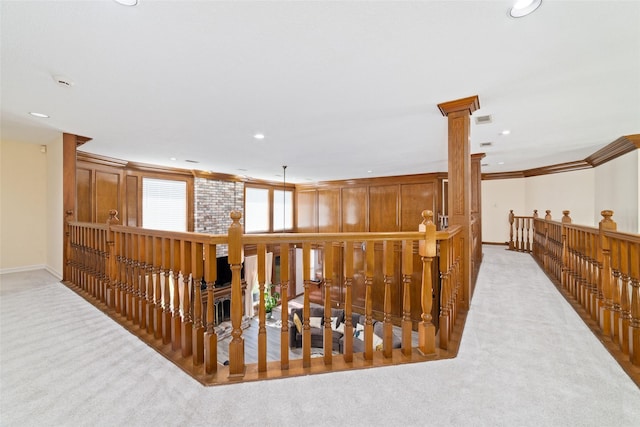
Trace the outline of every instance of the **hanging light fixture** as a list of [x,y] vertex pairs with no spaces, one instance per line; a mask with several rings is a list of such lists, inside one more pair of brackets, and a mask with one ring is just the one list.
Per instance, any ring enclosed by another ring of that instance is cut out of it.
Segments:
[[286,228],[286,170],[287,166],[283,164],[282,169],[283,167],[283,229],[282,231],[284,232]]

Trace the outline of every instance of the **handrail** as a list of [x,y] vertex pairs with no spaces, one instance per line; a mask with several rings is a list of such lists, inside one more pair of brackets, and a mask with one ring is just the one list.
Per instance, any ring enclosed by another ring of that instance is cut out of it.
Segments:
[[[186,232],[173,232],[118,225],[117,212],[112,210],[106,224],[67,221],[69,285],[94,303],[103,306],[106,313],[204,384],[216,384],[312,373],[429,360],[451,347],[451,337],[460,311],[462,242],[461,225],[437,232],[432,213],[426,210],[416,232],[242,234],[240,212],[231,212],[232,223],[226,236]],[[280,328],[280,359],[277,366],[267,362],[266,316],[264,295],[271,290],[264,275],[267,247],[280,246],[282,310],[283,316]],[[241,268],[246,247],[257,254],[259,291],[258,324],[258,354],[251,357],[256,363],[245,364]],[[214,307],[217,257],[220,245],[227,245],[229,266],[232,272],[231,291],[231,338],[228,355],[228,366],[219,366],[217,352],[218,338],[216,330]],[[289,249],[302,246],[304,297],[302,327],[302,360],[289,361],[288,287]],[[324,296],[323,354],[322,363],[311,358],[310,311],[310,251],[312,247],[324,248],[322,292]],[[333,268],[334,254],[344,258],[345,318],[344,347],[339,355],[333,355],[331,320],[331,288],[335,275]],[[360,274],[366,289],[364,315],[364,351],[360,354],[353,352],[352,285]],[[394,293],[402,294],[401,347],[394,350],[391,308],[391,298]],[[435,284],[431,273],[434,259],[438,261],[441,283],[438,344],[432,316],[432,297]],[[383,310],[383,334],[380,347],[374,347],[373,310],[374,303]],[[412,306],[417,298],[423,311],[417,324],[418,346],[412,344]],[[411,290],[415,272],[420,272],[419,295],[413,295]],[[375,300],[379,286],[383,288],[383,300]],[[356,270],[354,250],[358,253],[359,266]],[[414,259],[417,255],[421,262],[414,267]]]
[[[532,255],[550,277],[577,303],[596,324],[599,332],[613,343],[633,366],[640,367],[640,234],[618,232],[616,224],[612,219],[613,211],[604,209],[601,213],[603,218],[597,227],[572,224],[568,211],[564,211],[561,222],[553,221],[548,210],[545,219],[530,217],[533,222],[534,241],[532,251]],[[511,210],[510,223],[516,217]]]

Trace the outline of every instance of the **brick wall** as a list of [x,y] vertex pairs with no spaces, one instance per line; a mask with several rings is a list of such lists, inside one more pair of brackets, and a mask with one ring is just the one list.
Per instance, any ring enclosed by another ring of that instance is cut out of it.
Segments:
[[[218,234],[226,234],[231,223],[230,212],[234,210],[244,211],[244,183],[240,182],[233,182],[217,180],[212,180],[204,178],[195,178],[194,187],[195,204],[194,215],[194,231],[199,233]],[[227,246],[218,248],[218,256],[226,255]],[[242,218],[240,223],[244,224],[244,218]]]

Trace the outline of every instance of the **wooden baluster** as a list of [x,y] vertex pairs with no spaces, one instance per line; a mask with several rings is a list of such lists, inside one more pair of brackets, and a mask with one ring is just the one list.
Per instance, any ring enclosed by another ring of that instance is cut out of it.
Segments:
[[603,217],[599,224],[601,256],[602,268],[600,277],[602,292],[602,303],[600,307],[600,328],[606,336],[611,336],[611,330],[612,296],[611,281],[612,274],[611,267],[611,259],[610,242],[608,238],[604,235],[604,231],[616,231],[617,225],[611,218],[613,211],[609,210],[604,210],[600,213]]
[[391,299],[391,287],[393,282],[394,266],[394,241],[385,240],[383,243],[383,269],[384,291],[383,326],[383,353],[385,358],[392,358],[393,342],[393,325],[391,319],[391,308],[392,304]]
[[147,266],[146,253],[147,255],[146,240],[147,240],[145,235],[137,235],[138,243],[139,274],[139,288],[138,295],[137,315],[140,328],[146,330],[146,317],[147,295],[148,278],[147,273]]
[[205,279],[207,286],[207,317],[206,332],[204,336],[204,350],[205,372],[211,374],[217,372],[217,335],[215,331],[214,300],[214,285],[217,275],[217,271],[216,246],[208,243],[204,245]]
[[180,344],[182,357],[188,357],[192,355],[193,347],[193,329],[194,327],[191,310],[191,296],[196,287],[198,290],[201,284],[195,282],[192,272],[192,259],[192,244],[196,243],[182,240],[180,243],[180,268],[182,272],[183,279],[182,308],[182,317],[180,325],[181,330],[180,332],[181,342]]
[[241,276],[242,258],[242,227],[239,221],[242,214],[238,211],[232,211],[230,215],[233,221],[228,231],[229,245],[229,251],[228,258],[232,273],[231,306],[232,339],[229,345],[229,376],[239,378],[243,377],[245,372],[244,343],[241,326],[243,306],[242,301]]
[[162,267],[164,260],[163,256],[164,240],[159,237],[153,237],[153,244],[154,270],[154,311],[153,320],[154,338],[159,339],[163,338],[163,301],[162,294],[164,287],[164,282],[165,278]]
[[530,231],[531,227],[531,221],[530,217],[525,219],[526,227],[526,251],[527,253],[531,253]]
[[510,229],[509,250],[515,250],[515,246],[513,237],[514,235],[514,215],[513,210],[510,210],[509,217]]
[[354,271],[354,243],[347,241],[344,244],[344,264],[345,278],[344,282],[345,286],[345,319],[344,342],[344,348],[343,350],[345,362],[353,362],[353,335],[352,312],[352,290]]
[[621,294],[620,279],[621,274],[620,269],[620,252],[619,241],[615,239],[610,240],[611,248],[611,266],[613,271],[611,283],[612,300],[611,321],[611,337],[614,342],[619,343],[619,327]]
[[146,240],[145,245],[146,250],[145,255],[146,265],[147,287],[146,285],[147,292],[144,316],[145,318],[146,330],[148,334],[154,334],[154,322],[155,300],[156,278],[154,251],[154,238],[151,236],[146,236],[145,239]]
[[122,316],[130,320],[130,299],[131,261],[130,255],[131,253],[130,245],[131,237],[129,233],[123,233],[123,281],[121,285],[121,297],[122,299],[121,304]]
[[637,261],[640,256],[640,243],[631,243],[629,253],[630,257],[631,281],[631,319],[628,331],[629,335],[629,358],[633,365],[640,368],[640,265]]
[[280,245],[280,273],[281,314],[281,369],[285,370],[289,369],[289,328],[288,315],[289,311],[288,307],[289,279],[289,246],[286,242]]
[[450,267],[451,249],[450,247],[451,241],[449,239],[440,241],[440,253],[439,266],[441,281],[440,306],[439,329],[439,347],[443,349],[448,349],[450,325],[449,326],[450,282]]
[[630,242],[622,239],[620,246],[620,261],[621,279],[620,306],[619,331],[619,343],[621,351],[625,354],[629,354],[629,325],[630,327],[632,317],[631,312],[629,289],[630,278],[629,249]]
[[599,313],[601,298],[601,292],[599,276],[600,272],[600,267],[598,262],[599,244],[598,234],[590,233],[591,243],[591,251],[590,255],[591,269],[592,302],[592,319],[599,323]]
[[115,237],[114,233],[111,227],[118,222],[117,216],[118,212],[115,210],[110,210],[109,214],[109,218],[107,221],[107,234],[106,238],[107,242],[107,250],[108,274],[109,280],[107,286],[106,299],[108,308],[115,309],[115,292],[117,281],[117,265],[116,260]]
[[122,272],[122,249],[123,245],[122,238],[122,233],[118,232],[113,232],[114,240],[114,253],[116,261],[115,270],[116,276],[116,280],[114,284],[114,301],[115,311],[118,315],[122,313],[122,308],[121,304],[122,298],[121,293],[122,279],[123,281]]
[[162,306],[163,310],[162,315],[162,334],[163,344],[167,344],[171,343],[171,307],[170,303],[171,299],[170,297],[171,293],[170,287],[171,283],[171,274],[170,270],[171,266],[171,240],[168,238],[162,238],[162,249],[163,269],[164,273],[162,282],[163,290]]
[[173,275],[173,284],[172,307],[173,308],[171,316],[171,341],[173,350],[177,350],[181,348],[181,325],[182,321],[180,313],[180,294],[179,296],[180,281],[179,277],[180,271],[180,257],[181,241],[176,239],[171,239],[171,268]]
[[303,312],[303,335],[302,339],[303,351],[303,367],[306,368],[310,367],[311,351],[311,339],[309,319],[310,317],[310,300],[309,296],[311,279],[310,274],[310,256],[311,246],[309,242],[303,242],[303,277],[304,289]]
[[524,232],[525,222],[523,217],[520,217],[519,220],[520,231],[519,234],[519,249],[520,253],[525,251]]
[[373,331],[372,310],[373,288],[372,290],[375,268],[374,270],[375,256],[375,242],[369,241],[365,243],[365,257],[366,261],[365,274],[365,284],[366,288],[365,293],[365,320],[364,331],[365,335],[364,344],[364,356],[365,360],[373,360]]
[[436,254],[435,226],[432,221],[433,215],[433,211],[422,211],[423,221],[419,227],[419,232],[424,233],[424,239],[420,241],[419,247],[423,265],[421,298],[422,312],[422,320],[419,325],[419,350],[424,355],[430,355],[435,354],[435,327],[432,322],[432,296],[433,292],[432,277],[432,262]]
[[205,359],[204,348],[204,334],[205,330],[203,322],[202,297],[203,265],[204,253],[204,248],[203,243],[191,242],[191,258],[192,284],[194,291],[193,318],[192,345],[193,364],[196,366],[203,364]]
[[413,273],[413,241],[409,240],[402,240],[402,271],[403,293],[402,332],[402,353],[408,357],[412,355],[412,331],[411,308],[411,286],[412,282],[411,278]]
[[[266,311],[265,296],[271,294],[266,279],[265,271],[266,245],[260,242],[257,246],[257,265],[259,293],[259,318],[258,341],[258,372],[265,372],[267,369],[267,352],[266,319]],[[284,320],[284,312],[282,315]]]
[[141,265],[139,256],[140,252],[139,243],[139,239],[140,235],[136,234],[132,236],[132,267],[133,278],[132,282],[131,315],[134,325],[139,323],[139,299],[141,280]]
[[331,288],[333,284],[333,262],[334,258],[333,249],[333,242],[328,241],[324,243],[324,262],[323,266],[324,286],[324,361],[325,365],[332,365],[333,338],[333,331],[331,327]]

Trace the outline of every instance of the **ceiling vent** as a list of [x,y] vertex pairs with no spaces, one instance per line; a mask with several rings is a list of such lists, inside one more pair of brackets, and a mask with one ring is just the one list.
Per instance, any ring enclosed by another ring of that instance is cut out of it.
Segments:
[[189,163],[193,163],[195,164],[199,163],[199,161],[193,160],[185,160],[185,162]]
[[482,147],[490,147],[494,144],[491,142],[484,142],[479,144],[481,148]]
[[480,125],[481,124],[487,124],[492,122],[492,118],[491,115],[487,115],[483,116],[479,116],[475,117],[476,124]]

